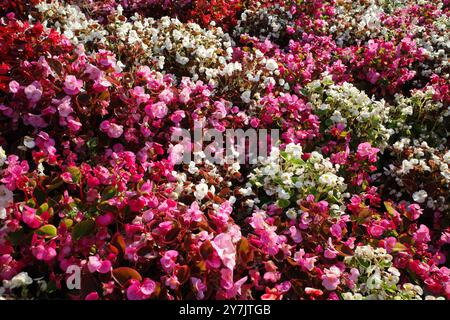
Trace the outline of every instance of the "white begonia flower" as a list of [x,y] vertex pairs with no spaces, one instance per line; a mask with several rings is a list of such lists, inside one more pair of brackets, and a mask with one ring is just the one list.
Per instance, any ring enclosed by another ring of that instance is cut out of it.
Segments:
[[250,103],[251,99],[250,100],[251,96],[251,91],[249,90],[244,91],[241,95],[241,98],[244,103]]
[[278,66],[277,62],[273,59],[268,59],[266,62],[266,68],[270,71],[275,71],[278,67]]
[[0,167],[3,166],[7,158],[5,150],[0,146]]
[[0,208],[0,220],[2,220],[6,219],[7,215],[6,209],[4,208]]
[[414,201],[420,203],[424,203],[428,195],[426,191],[422,190],[420,190],[416,192],[412,195]]
[[290,144],[286,145],[285,152],[287,153],[295,159],[301,159],[301,157],[303,154],[302,146],[292,143],[288,143]]
[[337,182],[338,182],[338,178],[335,174],[331,173],[325,173],[319,177],[319,183],[325,186],[329,186],[332,187],[336,186]]
[[200,201],[201,200],[207,195],[208,191],[208,185],[205,183],[199,183],[195,188],[194,197],[195,195],[196,199]]
[[196,166],[195,162],[193,161],[192,160],[189,164],[188,172],[192,174],[195,174],[199,172],[199,170]]
[[293,208],[291,208],[286,211],[286,215],[289,219],[294,220],[297,218],[297,211]]
[[[443,159],[443,161],[447,163],[448,164],[450,164],[450,151],[448,151],[444,154]],[[1,149],[0,152],[1,154]]]
[[28,136],[26,136],[25,135],[23,144],[29,149],[31,149],[35,147],[35,142],[33,138]]
[[4,282],[4,286],[10,289],[18,288],[32,284],[33,281],[31,277],[29,277],[27,272],[20,272],[20,273],[14,276],[11,280],[7,282],[7,284],[6,286]]
[[12,192],[4,185],[0,185],[0,208],[6,208],[9,204],[13,202],[13,192]]

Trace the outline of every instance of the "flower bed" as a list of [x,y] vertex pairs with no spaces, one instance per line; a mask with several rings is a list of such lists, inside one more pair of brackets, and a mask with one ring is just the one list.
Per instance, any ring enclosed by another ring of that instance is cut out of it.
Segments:
[[[163,299],[168,300],[191,299],[291,299],[450,299],[450,151],[449,38],[449,1],[305,1],[271,0],[257,1],[123,1],[57,0],[13,1],[0,1],[0,293],[2,299]],[[250,161],[251,155],[238,148],[223,148],[220,142],[230,142],[229,131],[255,133],[258,140],[244,140],[243,146],[266,146],[267,156]],[[174,137],[194,132],[194,140],[174,141]]]

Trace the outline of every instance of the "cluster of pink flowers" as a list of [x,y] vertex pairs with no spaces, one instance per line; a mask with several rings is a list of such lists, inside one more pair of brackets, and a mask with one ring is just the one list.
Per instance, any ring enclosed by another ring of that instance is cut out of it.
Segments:
[[[0,256],[0,298],[129,299],[243,299],[450,299],[450,191],[448,31],[450,16],[448,1],[402,1],[395,5],[388,1],[292,1],[114,0],[34,1],[4,1],[0,2]],[[201,130],[280,130],[279,140],[262,163],[212,162],[201,152],[189,163],[180,163],[182,145],[172,141],[172,136],[184,130],[195,131],[201,125]],[[81,288],[68,287],[74,266],[79,269]]]

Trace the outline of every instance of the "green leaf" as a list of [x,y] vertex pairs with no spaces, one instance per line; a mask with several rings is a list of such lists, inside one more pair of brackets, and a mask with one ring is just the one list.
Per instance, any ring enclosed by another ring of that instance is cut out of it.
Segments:
[[72,176],[72,181],[76,184],[80,181],[81,175],[81,173],[78,167],[72,166],[67,169],[70,173]]
[[115,186],[109,186],[105,188],[102,193],[102,199],[103,201],[108,200],[112,198],[116,195],[117,190]]
[[395,210],[390,202],[385,201],[384,204],[388,213],[392,216],[396,216],[395,215],[396,210]]
[[286,208],[290,205],[290,201],[286,199],[278,199],[277,202],[277,206],[279,206],[281,208]]
[[45,212],[49,210],[49,207],[47,203],[44,203],[37,209],[36,214],[39,215],[40,215]]
[[57,236],[57,229],[54,225],[48,224],[41,227],[37,230],[36,231],[37,233],[46,237],[53,237]]
[[95,223],[94,220],[89,219],[91,220],[85,220],[78,223],[74,226],[72,233],[73,239],[78,240],[85,236],[90,234],[94,231],[95,227]]

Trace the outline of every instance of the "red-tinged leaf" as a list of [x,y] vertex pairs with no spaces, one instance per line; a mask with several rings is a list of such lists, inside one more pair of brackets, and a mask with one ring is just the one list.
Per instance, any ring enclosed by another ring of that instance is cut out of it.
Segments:
[[200,250],[201,255],[204,260],[207,260],[214,251],[214,249],[211,244],[210,241],[206,241],[201,245]]
[[175,227],[168,231],[164,238],[166,242],[170,242],[175,241],[180,231],[180,229],[179,227]]
[[188,266],[186,265],[184,265],[180,267],[179,268],[177,271],[177,277],[180,283],[180,284],[184,284],[189,278],[190,274],[190,270]]
[[120,233],[116,233],[113,237],[111,241],[111,244],[118,248],[121,252],[123,254],[124,254],[126,249],[126,245],[125,241],[123,237]]
[[111,253],[112,253],[117,256],[120,253],[118,248],[111,244],[108,244],[106,247],[107,251]]
[[42,226],[35,232],[47,238],[52,238],[56,236],[57,236],[57,229],[54,225],[48,224],[43,226]]
[[142,277],[139,273],[139,272],[132,268],[126,267],[120,267],[112,270],[112,275],[115,281],[119,283],[121,286],[125,286],[127,282],[131,279],[136,279],[134,280],[142,281]]
[[252,248],[251,248],[248,240],[244,237],[242,237],[238,244],[237,249],[239,249],[237,251],[239,262],[240,260],[243,265],[247,265],[249,261],[253,260],[253,252]]

